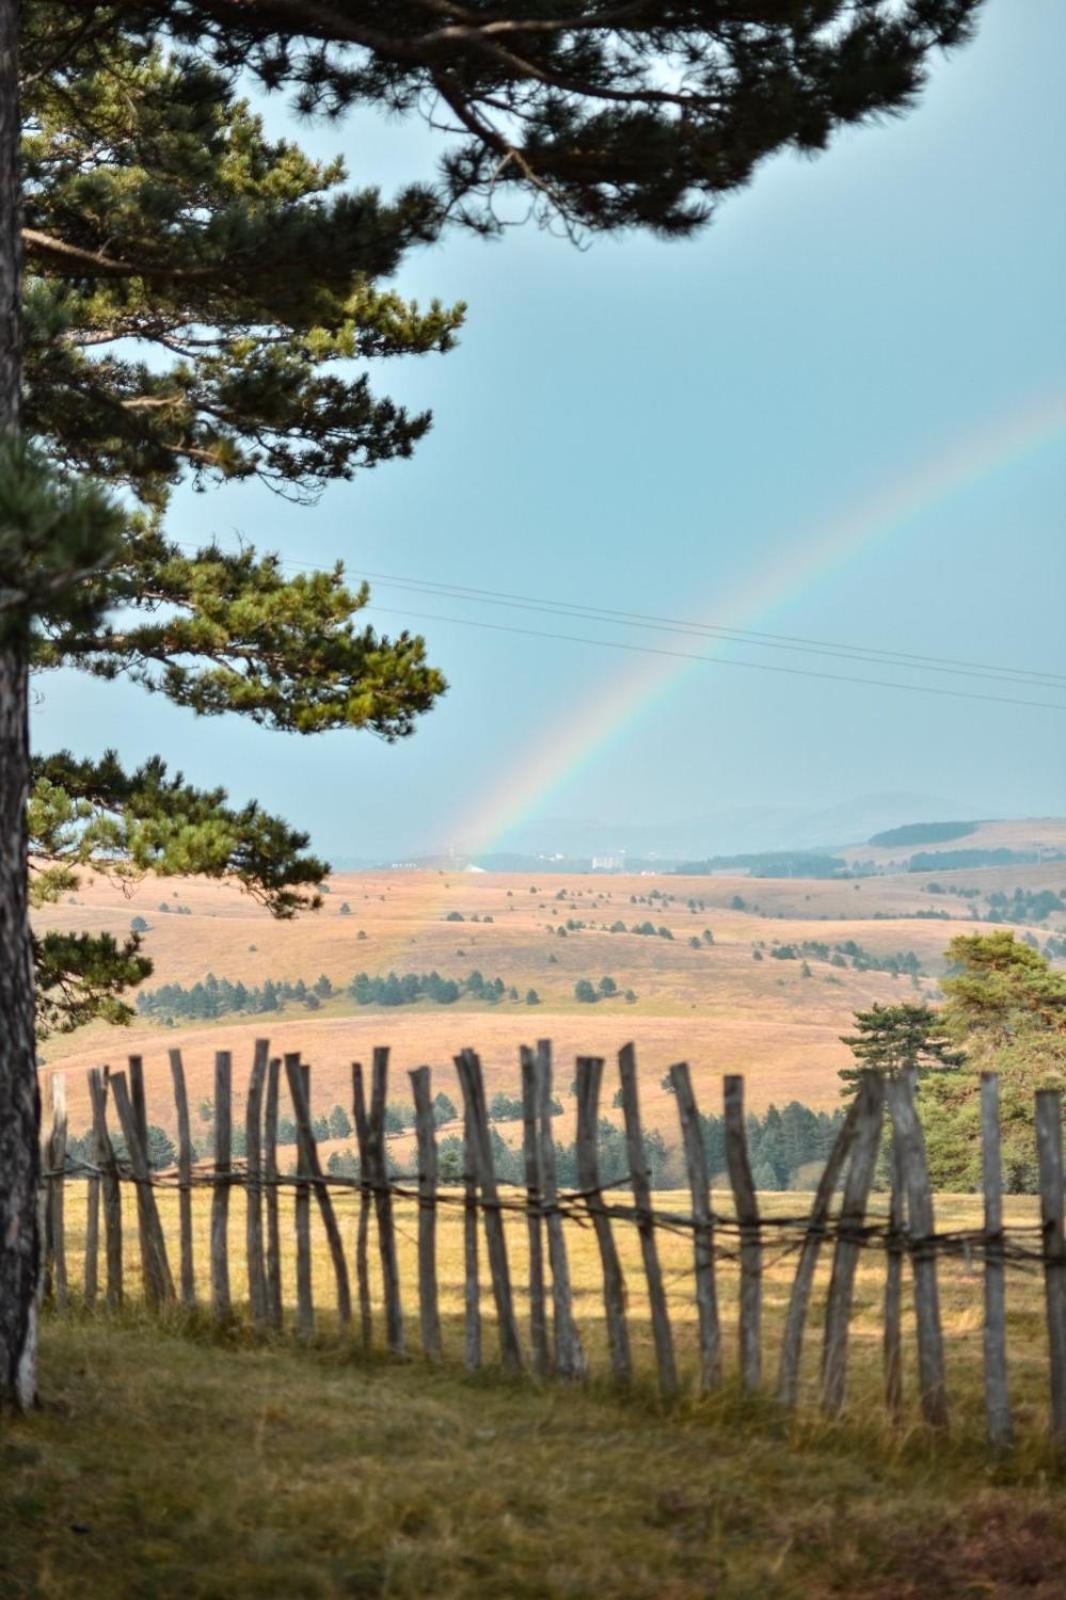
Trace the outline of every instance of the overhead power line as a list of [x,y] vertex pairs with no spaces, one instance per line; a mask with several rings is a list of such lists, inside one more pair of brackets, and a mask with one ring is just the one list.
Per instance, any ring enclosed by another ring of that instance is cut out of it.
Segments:
[[967,661],[744,629],[597,606],[369,572],[360,575],[377,584],[450,599],[465,600],[582,619],[618,623],[785,650],[795,653],[828,655],[874,663],[918,668],[958,676],[982,677],[1005,682],[1019,681],[1052,688],[1066,687],[1066,676],[1024,668]]
[[[738,628],[480,588],[364,571],[361,579],[408,593],[536,612],[561,618],[630,626],[799,654],[827,656],[864,665],[942,674],[1027,688],[1066,689],[1066,676],[1031,669],[941,657]],[[1066,709],[1057,703],[889,680],[854,676],[690,652],[588,636],[550,632],[383,606],[371,599],[367,609],[382,613],[561,642],[571,642],[605,648],[816,679],[1057,711]],[[281,558],[280,565],[297,570],[331,573],[333,568]]]
[[824,672],[809,669],[705,655],[653,646],[517,627],[512,625],[384,607],[371,600],[366,609],[388,615],[403,617],[422,622],[431,621],[526,637],[539,638],[555,642],[571,642],[615,650],[792,676],[864,686],[894,689],[901,691],[1004,705],[1023,706],[1054,711],[1066,711],[1066,705],[976,692]]

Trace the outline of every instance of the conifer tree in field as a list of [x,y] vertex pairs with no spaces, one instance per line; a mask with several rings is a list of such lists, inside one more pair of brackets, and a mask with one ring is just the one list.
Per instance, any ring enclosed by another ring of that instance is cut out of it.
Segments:
[[[921,86],[929,53],[965,38],[979,0],[747,0],[650,0],[645,4],[451,6],[446,0],[343,0],[309,8],[284,0],[180,0],[167,4],[32,3],[22,17],[23,102],[19,98],[20,7],[0,0],[0,907],[0,1403],[31,1404],[35,1391],[34,1295],[38,1270],[34,961],[55,1022],[113,1008],[146,968],[135,942],[35,949],[29,932],[31,786],[38,897],[53,896],[108,835],[136,870],[232,872],[282,915],[312,903],[321,867],[285,823],[168,777],[161,763],[127,775],[117,760],[30,759],[28,720],[30,669],[74,665],[107,680],[123,675],[201,714],[242,713],[268,726],[303,732],[363,726],[390,738],[405,735],[444,687],[417,638],[381,639],[353,622],[366,597],[334,574],[287,579],[269,555],[183,550],[167,538],[161,520],[168,493],[183,476],[203,485],[257,475],[294,499],[411,449],[427,424],[374,395],[351,361],[448,347],[460,314],[434,306],[424,312],[376,289],[410,245],[434,238],[448,218],[491,233],[514,219],[508,197],[575,232],[647,228],[669,237],[691,233],[778,148],[823,149],[835,127],[907,107]],[[335,193],[342,175],[266,138],[235,92],[240,72],[270,90],[294,90],[299,110],[331,113],[362,104],[400,113],[425,112],[457,133],[433,186],[408,189],[390,206],[371,194]]]
[[937,1011],[928,1005],[907,1003],[888,1006],[875,1003],[870,1010],[854,1013],[858,1032],[840,1039],[850,1047],[858,1064],[838,1071],[845,1088],[841,1092],[849,1098],[856,1092],[861,1071],[866,1068],[876,1068],[893,1077],[910,1070],[920,1077],[932,1071],[951,1071],[959,1067],[965,1058],[964,1053],[955,1047]]

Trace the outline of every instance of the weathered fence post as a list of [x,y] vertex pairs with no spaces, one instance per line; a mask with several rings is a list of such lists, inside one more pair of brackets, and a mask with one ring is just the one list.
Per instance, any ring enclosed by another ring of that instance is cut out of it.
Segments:
[[228,1225],[230,1196],[232,1149],[232,1110],[231,1106],[232,1060],[229,1051],[218,1051],[215,1056],[214,1095],[215,1106],[214,1173],[210,1227],[212,1306],[214,1315],[219,1318],[228,1317],[231,1307],[228,1253]]
[[52,1290],[57,1311],[66,1311],[68,1304],[68,1285],[65,1243],[65,1195],[64,1184],[68,1134],[65,1077],[62,1072],[52,1072],[50,1079],[50,1087],[52,1106],[52,1124],[48,1147],[50,1174],[47,1191],[48,1233],[50,1239],[53,1274]]
[[826,1309],[822,1375],[822,1405],[827,1414],[836,1418],[844,1406],[848,1333],[855,1275],[862,1243],[866,1206],[875,1171],[884,1114],[884,1079],[881,1073],[867,1069],[861,1073],[858,1094],[859,1108],[853,1149],[846,1178]]
[[706,1393],[721,1383],[721,1341],[716,1289],[713,1223],[709,1195],[709,1177],[704,1143],[687,1063],[677,1063],[668,1070],[677,1103],[693,1212],[694,1277],[698,1312],[701,1367],[701,1389]]
[[148,1128],[143,1060],[139,1054],[130,1054],[128,1058],[129,1084],[129,1093],[136,1124],[146,1159],[149,1155]]
[[476,1141],[472,1116],[469,1104],[464,1096],[463,1190],[464,1199],[464,1363],[468,1371],[479,1370],[482,1358],[482,1338],[478,1257],[478,1191]]
[[266,1217],[266,1288],[268,1315],[271,1326],[279,1331],[283,1325],[279,1204],[279,1177],[277,1159],[277,1141],[281,1060],[275,1057],[269,1060],[266,1087],[263,1125],[264,1131],[263,1175],[265,1187]]
[[540,1182],[552,1278],[553,1336],[554,1370],[558,1376],[574,1380],[583,1377],[587,1369],[587,1362],[574,1315],[568,1255],[562,1218],[559,1208],[554,1134],[552,1124],[552,1058],[550,1040],[538,1040],[533,1075],[536,1096]]
[[893,1128],[893,1139],[899,1143],[901,1168],[904,1174],[915,1291],[920,1397],[923,1417],[931,1426],[944,1427],[947,1423],[947,1404],[942,1331],[938,1292],[934,1214],[922,1129],[916,1112],[914,1086],[909,1072],[887,1081],[886,1092]]
[[[150,1166],[147,1142],[147,1103],[144,1091],[144,1060],[139,1056],[126,1056],[129,1077],[126,1081],[130,1090],[130,1105],[133,1110],[133,1120],[144,1155],[144,1162]],[[152,1252],[152,1244],[144,1231],[146,1223],[140,1206],[138,1206],[138,1242],[141,1247],[141,1262],[146,1262]]]
[[[99,1171],[90,1171],[88,1175],[85,1250],[83,1282],[83,1294],[84,1304],[87,1309],[94,1309],[99,1291],[99,1246],[101,1179]],[[95,1147],[95,1133],[93,1127],[87,1140],[89,1161],[94,1169],[101,1166]]]
[[576,1152],[579,1185],[592,1220],[600,1255],[604,1286],[605,1313],[613,1378],[617,1383],[628,1384],[632,1375],[632,1364],[626,1317],[626,1295],[624,1277],[602,1191],[598,1144],[599,1101],[604,1063],[600,1057],[578,1057],[576,1065],[577,1089],[577,1119]]
[[415,1108],[419,1172],[418,1177],[419,1203],[418,1244],[420,1331],[423,1352],[427,1359],[438,1363],[442,1358],[441,1328],[439,1312],[436,1258],[436,1222],[438,1162],[430,1083],[430,1069],[425,1066],[410,1072]]
[[387,1047],[377,1047],[373,1051],[371,1101],[368,1120],[368,1145],[378,1227],[382,1272],[387,1342],[390,1352],[401,1357],[404,1353],[404,1328],[391,1192],[384,1138],[384,1124],[387,1094],[389,1051]]
[[178,1173],[180,1236],[180,1280],[182,1305],[191,1308],[196,1302],[193,1246],[191,1178],[192,1174],[192,1148],[188,1102],[182,1055],[180,1049],[170,1049],[168,1053],[176,1106],[178,1138]]
[[739,1338],[742,1384],[749,1393],[758,1390],[761,1380],[761,1256],[760,1219],[748,1154],[744,1116],[744,1081],[741,1075],[726,1075],[723,1084],[726,1160],[737,1213],[740,1241],[740,1283]]
[[852,1101],[827,1160],[816,1190],[791,1292],[782,1344],[776,1398],[790,1408],[796,1400],[803,1337],[813,1281],[822,1244],[825,1238],[828,1212],[854,1138],[858,1112],[858,1099]]
[[469,1109],[478,1180],[482,1198],[486,1238],[497,1318],[501,1360],[505,1370],[517,1373],[522,1367],[521,1351],[511,1289],[506,1240],[490,1141],[481,1064],[475,1052],[465,1049],[455,1059],[465,1103]]
[[372,1169],[366,1101],[361,1063],[353,1062],[351,1066],[353,1109],[359,1155],[359,1205],[356,1244],[356,1272],[360,1313],[361,1342],[365,1353],[370,1350],[372,1342],[372,1317],[369,1272],[369,1227],[372,1185]]
[[106,1304],[109,1309],[117,1309],[123,1302],[123,1266],[121,1196],[117,1163],[107,1128],[106,1107],[109,1079],[106,1069],[90,1069],[89,1082],[93,1124],[93,1145],[95,1162],[102,1170],[101,1184],[103,1199],[107,1277]]
[[[297,1322],[298,1335],[302,1338],[310,1338],[314,1330],[314,1315],[310,1217],[310,1192],[308,1182],[309,1172],[303,1138],[298,1138],[293,1218],[296,1249]],[[300,1052],[288,1052],[282,1059],[292,1099],[293,1084],[306,1087],[310,1070],[302,1065]]]
[[984,1314],[983,1346],[987,1436],[990,1446],[1000,1449],[1009,1447],[1012,1441],[1012,1424],[1006,1358],[1005,1269],[1003,1223],[1001,1140],[999,1108],[999,1079],[996,1073],[981,1073],[982,1174],[984,1201]]
[[648,1292],[660,1392],[667,1400],[678,1393],[678,1380],[666,1300],[656,1242],[649,1173],[640,1117],[634,1046],[630,1043],[622,1047],[618,1056],[630,1177]]
[[1039,1172],[1043,1257],[1049,1348],[1053,1438],[1060,1449],[1066,1449],[1066,1226],[1064,1222],[1064,1185],[1061,1093],[1047,1088],[1036,1093],[1036,1137]]
[[286,1056],[286,1069],[295,1115],[303,1167],[313,1188],[334,1270],[339,1324],[343,1329],[351,1323],[351,1300],[349,1279],[342,1241],[331,1197],[322,1170],[310,1115],[310,1069],[305,1064],[301,1069]]
[[533,1369],[538,1378],[547,1375],[550,1365],[545,1291],[543,1194],[538,1133],[537,1064],[533,1051],[522,1045],[520,1052],[523,1116],[523,1148],[526,1185],[529,1262],[530,1323]]
[[157,1307],[174,1301],[174,1291],[162,1229],[151,1185],[151,1177],[147,1153],[141,1138],[141,1128],[122,1073],[116,1073],[110,1080],[127,1150],[136,1190],[144,1288],[147,1300]]
[[256,1040],[252,1068],[246,1100],[245,1133],[246,1167],[246,1247],[249,1300],[253,1324],[258,1332],[264,1331],[269,1322],[269,1308],[263,1249],[263,1194],[261,1152],[261,1120],[263,1093],[269,1053],[269,1040]]
[[883,1313],[882,1361],[884,1390],[886,1407],[893,1422],[899,1422],[903,1413],[902,1308],[905,1205],[905,1183],[898,1142],[891,1138],[890,1156],[891,1172],[888,1230],[886,1240],[886,1271]]

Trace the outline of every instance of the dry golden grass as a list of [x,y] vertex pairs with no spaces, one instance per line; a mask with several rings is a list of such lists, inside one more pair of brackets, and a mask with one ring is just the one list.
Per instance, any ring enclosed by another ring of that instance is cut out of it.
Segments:
[[[74,1128],[88,1121],[84,1070],[136,1050],[145,1055],[154,1122],[174,1129],[165,1047],[182,1047],[194,1101],[211,1095],[215,1049],[235,1052],[239,1090],[255,1036],[269,1032],[275,1051],[299,1049],[315,1067],[312,1092],[316,1111],[348,1102],[348,1064],[381,1042],[392,1045],[396,1072],[428,1062],[452,1093],[450,1059],[457,1049],[473,1045],[483,1056],[490,1091],[515,1088],[518,1044],[543,1035],[555,1041],[559,1083],[567,1083],[576,1053],[612,1055],[628,1038],[637,1042],[647,1123],[675,1140],[673,1104],[657,1087],[670,1063],[687,1058],[703,1109],[717,1109],[721,1072],[743,1071],[753,1110],[794,1098],[825,1108],[837,1103],[837,1070],[851,1058],[840,1040],[856,1009],[880,1001],[934,994],[943,950],[951,933],[983,926],[968,919],[966,901],[922,894],[922,880],[906,874],[851,883],[700,878],[385,872],[336,876],[321,913],[278,924],[232,885],[192,880],[148,880],[127,897],[116,884],[97,877],[71,903],[47,909],[40,925],[125,932],[134,913],[151,923],[145,946],[156,964],[150,984],[195,982],[210,972],[254,985],[268,976],[311,982],[322,972],[341,987],[357,972],[430,971],[463,978],[474,967],[517,988],[521,1000],[486,1008],[468,997],[453,1007],[358,1008],[343,995],[315,1013],[290,1008],[274,1017],[167,1028],[143,1018],[121,1031],[98,1024],[45,1044],[49,1067],[66,1067]],[[807,979],[799,962],[752,959],[759,942],[817,939],[830,943],[849,938],[880,954],[913,948],[930,974],[920,985],[814,961]],[[1066,872],[1047,865],[953,875],[989,887],[1000,879],[1059,885]],[[576,980],[609,975],[639,998],[583,1006],[573,999]],[[569,919],[599,924],[650,922],[671,929],[672,940],[584,928],[563,938],[547,930]],[[952,911],[956,921],[916,920],[901,913],[932,907]],[[687,941],[711,926],[715,945],[692,950]],[[737,892],[759,909],[737,912],[728,904]],[[161,913],[161,902],[190,907],[190,916]],[[540,1006],[523,1003],[529,988],[538,990]],[[461,912],[464,922],[445,921],[449,911]]]
[[[982,1275],[979,1261],[947,1257],[940,1262],[940,1285],[951,1397],[957,1428],[965,1435],[980,1435],[982,1424]],[[1021,1431],[1039,1435],[1046,1420],[1048,1363],[1041,1274],[1035,1267],[1011,1269],[1008,1282],[1008,1339],[1013,1398]],[[882,1313],[885,1257],[873,1247],[863,1253],[857,1273],[849,1358],[853,1416],[880,1409]],[[665,1224],[656,1234],[679,1365],[690,1391],[697,1387],[698,1355],[691,1233]],[[591,1229],[570,1218],[564,1223],[577,1316],[593,1376],[609,1376],[599,1253]],[[463,1212],[459,1190],[447,1190],[438,1211],[437,1252],[440,1304],[447,1362],[460,1363],[463,1349]],[[796,1227],[775,1234],[767,1228],[763,1267],[764,1375],[771,1391],[795,1263]],[[645,1281],[636,1226],[622,1218],[613,1225],[627,1286],[627,1309],[636,1371],[645,1385],[653,1386],[654,1362]],[[417,1201],[401,1197],[394,1204],[408,1350],[418,1352]],[[736,1234],[726,1226],[719,1236],[718,1286],[727,1373],[737,1366],[738,1275]],[[317,1206],[312,1207],[313,1282],[318,1330],[329,1337],[337,1333],[335,1278]],[[508,1252],[523,1340],[528,1345],[528,1234],[525,1216],[516,1210],[504,1213]],[[819,1264],[805,1347],[805,1406],[816,1408],[821,1324],[832,1254],[826,1247]],[[66,1185],[68,1267],[74,1301],[80,1299],[86,1189],[83,1182]],[[246,1307],[245,1194],[234,1191],[230,1219],[230,1275],[234,1305]],[[194,1190],[194,1254],[200,1303],[210,1304],[209,1191]],[[290,1327],[296,1298],[293,1190],[286,1186],[280,1196],[284,1304]],[[981,1205],[977,1196],[942,1196],[937,1199],[937,1228],[952,1233],[981,1227]],[[133,1185],[124,1185],[125,1286],[134,1302],[142,1293]],[[340,1223],[355,1301],[354,1244],[359,1197],[346,1187],[330,1189]],[[496,1364],[495,1312],[483,1237],[479,1248],[485,1362]],[[1035,1248],[1036,1201],[1027,1197],[1007,1197],[1006,1223],[1029,1248]],[[809,1194],[761,1194],[760,1213],[781,1223],[807,1215]],[[173,1186],[155,1190],[175,1279],[179,1260],[177,1196]],[[370,1260],[376,1348],[384,1348],[382,1298],[376,1232],[372,1219]],[[917,1418],[913,1315],[907,1303],[904,1328],[911,1421]],[[655,1208],[663,1217],[690,1213],[688,1190],[655,1192]],[[727,1220],[735,1214],[729,1192],[713,1193],[714,1212]],[[884,1197],[874,1196],[871,1220],[884,1213]]]
[[[888,1426],[879,1398],[880,1257],[864,1256],[856,1286],[847,1414],[840,1423],[822,1421],[815,1406],[823,1268],[808,1335],[805,1402],[791,1419],[766,1398],[743,1399],[735,1381],[736,1276],[730,1261],[718,1268],[728,1379],[717,1395],[698,1397],[687,1240],[665,1229],[659,1236],[685,1393],[668,1409],[657,1403],[635,1234],[619,1223],[638,1373],[632,1393],[620,1396],[601,1379],[577,1385],[501,1379],[496,1363],[491,1297],[484,1292],[486,1371],[469,1377],[461,1369],[459,1214],[442,1213],[439,1257],[447,1362],[395,1361],[380,1354],[381,1307],[375,1270],[376,1350],[368,1356],[336,1329],[332,1278],[317,1217],[314,1225],[316,1336],[252,1340],[240,1315],[218,1328],[206,1313],[154,1319],[132,1306],[121,1314],[46,1316],[42,1333],[42,1414],[0,1427],[0,1591],[6,1600],[347,1600],[589,1600],[926,1600],[1058,1600],[1066,1551],[1063,1475],[1046,1442],[1046,1362],[1039,1279],[1010,1279],[1010,1359],[1020,1446],[1009,1459],[990,1461],[981,1439],[979,1276],[962,1262],[945,1264],[941,1277],[953,1431],[937,1440],[914,1422],[914,1363],[907,1362],[908,1416],[901,1429]],[[567,1224],[578,1317],[595,1374],[605,1372],[599,1270],[589,1231]],[[764,1284],[768,1389],[792,1263],[770,1252]],[[409,1350],[417,1349],[412,1205],[401,1200],[397,1217]],[[524,1219],[511,1217],[506,1230],[525,1337]],[[77,1291],[84,1190],[68,1186],[73,1288]],[[940,1227],[967,1227],[978,1219],[972,1198],[940,1197]],[[197,1288],[204,1296],[209,1196],[196,1192]],[[231,1226],[233,1291],[242,1296],[243,1203],[235,1196]],[[138,1293],[134,1208],[126,1196],[127,1286]],[[159,1196],[173,1259],[176,1195],[163,1189]],[[355,1196],[336,1195],[350,1258]],[[291,1268],[291,1195],[283,1196],[283,1252]],[[1009,1201],[1010,1225],[1031,1221],[1032,1202]],[[765,1213],[780,1216],[795,1197],[764,1196]],[[660,1206],[684,1205],[684,1196],[659,1195]]]

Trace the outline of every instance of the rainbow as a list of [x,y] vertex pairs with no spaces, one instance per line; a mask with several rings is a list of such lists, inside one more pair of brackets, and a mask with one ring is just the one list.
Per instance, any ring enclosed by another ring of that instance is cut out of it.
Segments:
[[[760,569],[716,594],[706,623],[723,627],[748,628],[788,597],[851,560],[879,540],[890,537],[910,519],[942,503],[961,490],[1013,464],[1066,430],[1066,393],[1059,391],[1033,399],[1008,415],[970,431],[805,538],[796,539],[767,570]],[[640,656],[589,694],[563,722],[557,721],[479,799],[474,809],[452,824],[450,836],[467,853],[489,850],[582,771],[664,693],[693,670],[693,658],[678,652]]]

